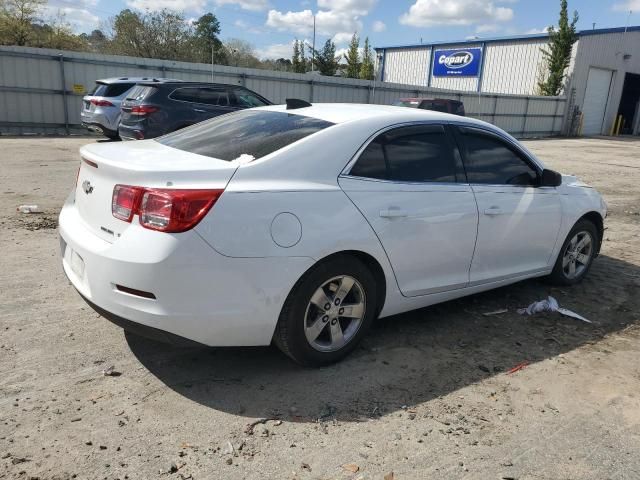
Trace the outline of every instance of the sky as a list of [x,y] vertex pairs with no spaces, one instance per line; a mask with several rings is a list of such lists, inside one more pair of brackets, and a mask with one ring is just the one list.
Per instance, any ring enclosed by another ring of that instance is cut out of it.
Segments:
[[[237,0],[49,0],[45,15],[55,16],[60,12],[76,32],[88,32],[102,25],[122,9],[157,10],[164,8],[182,12],[187,19],[195,19],[207,12],[213,12],[221,22],[221,39],[238,38],[250,42],[260,58],[291,58],[293,39],[307,40],[311,44],[313,16],[316,20],[316,48],[320,48],[329,37],[335,42],[341,53],[355,31],[363,39],[368,36],[373,47],[378,47],[466,39],[474,37],[485,38],[543,32],[550,25],[557,23],[560,0]],[[579,11],[578,29],[601,28],[640,25],[640,0],[569,0],[569,9]]]

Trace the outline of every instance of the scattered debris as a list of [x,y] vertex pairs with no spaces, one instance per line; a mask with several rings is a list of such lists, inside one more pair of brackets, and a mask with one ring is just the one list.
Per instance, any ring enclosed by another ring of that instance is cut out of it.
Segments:
[[38,205],[34,204],[30,205],[21,205],[17,207],[17,211],[21,213],[43,213],[43,211]]
[[346,464],[342,465],[342,468],[352,473],[357,473],[360,469],[358,465],[356,464],[350,463],[352,464]]
[[490,369],[486,366],[482,364],[478,364],[478,369],[486,373],[490,373]]
[[312,471],[312,469],[309,464],[303,462],[301,465],[301,468],[310,472]]
[[497,310],[488,312],[481,314],[484,316],[489,316],[498,315],[506,313],[508,313],[508,309],[501,309]]
[[395,480],[394,472],[390,472],[384,476],[384,480]]
[[588,323],[592,323],[591,321],[572,311],[565,308],[560,307],[557,301],[554,297],[550,296],[545,300],[537,301],[532,303],[526,308],[518,309],[518,313],[522,315],[526,314],[529,315],[533,315],[537,313],[548,312],[557,312],[562,315],[580,320]]
[[116,377],[121,375],[121,373],[115,370],[115,366],[111,366],[103,370],[102,371],[103,376],[112,376]]
[[262,424],[263,426],[266,422],[271,421],[279,421],[278,419],[274,418],[262,418],[257,420],[246,425],[245,430],[244,428],[244,433],[248,435],[253,435],[254,431],[254,428],[258,425]]
[[529,365],[529,361],[525,361],[518,364],[506,372],[508,375],[516,372],[523,369]]
[[229,441],[227,441],[227,443],[225,447],[222,451],[223,454],[227,455],[231,455],[235,454],[235,450],[231,442]]

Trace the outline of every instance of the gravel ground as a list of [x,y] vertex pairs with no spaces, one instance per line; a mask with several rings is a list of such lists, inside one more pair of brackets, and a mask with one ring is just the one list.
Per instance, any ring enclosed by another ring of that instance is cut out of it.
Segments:
[[[360,349],[343,363],[314,371],[297,367],[274,348],[180,349],[137,338],[103,320],[83,303],[61,272],[56,225],[57,212],[75,180],[79,147],[94,138],[0,138],[0,246],[4,253],[0,260],[0,478],[36,479],[186,479],[378,479],[467,478],[490,479],[640,479],[640,140],[572,139],[531,141],[526,144],[554,169],[577,174],[603,192],[610,209],[602,252],[583,284],[561,290],[535,280],[378,321]],[[592,325],[551,313],[524,319],[515,310],[551,293],[567,307],[594,321]],[[44,207],[43,215],[17,214],[16,206],[31,203]],[[507,371],[526,360],[529,366],[510,375]],[[509,309],[505,314],[483,316],[498,309]],[[113,375],[102,375],[112,365]]]

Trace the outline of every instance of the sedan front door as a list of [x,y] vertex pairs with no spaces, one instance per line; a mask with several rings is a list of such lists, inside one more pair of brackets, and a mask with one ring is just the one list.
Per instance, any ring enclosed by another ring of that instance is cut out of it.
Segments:
[[461,162],[452,138],[443,125],[411,125],[392,129],[378,136],[365,147],[349,171],[338,179],[340,186],[363,214],[377,235],[390,260],[401,292],[406,296],[415,296],[461,288],[469,283],[469,270],[476,238],[478,214],[473,192],[465,180]]
[[556,187],[540,187],[541,170],[526,154],[513,143],[487,130],[467,127],[458,127],[456,135],[462,154],[467,177],[475,195],[479,213],[478,236],[470,274],[470,284],[487,282],[536,273],[548,269],[554,261],[551,257],[560,228],[562,212],[560,199]]

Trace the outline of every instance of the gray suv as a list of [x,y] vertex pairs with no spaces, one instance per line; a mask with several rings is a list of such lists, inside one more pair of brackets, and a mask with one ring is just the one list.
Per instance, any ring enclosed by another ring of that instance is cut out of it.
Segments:
[[93,90],[82,99],[81,121],[82,125],[93,131],[100,133],[111,139],[119,139],[118,128],[121,112],[121,103],[131,89],[139,82],[160,83],[166,81],[176,82],[180,80],[148,77],[119,77],[97,80]]

